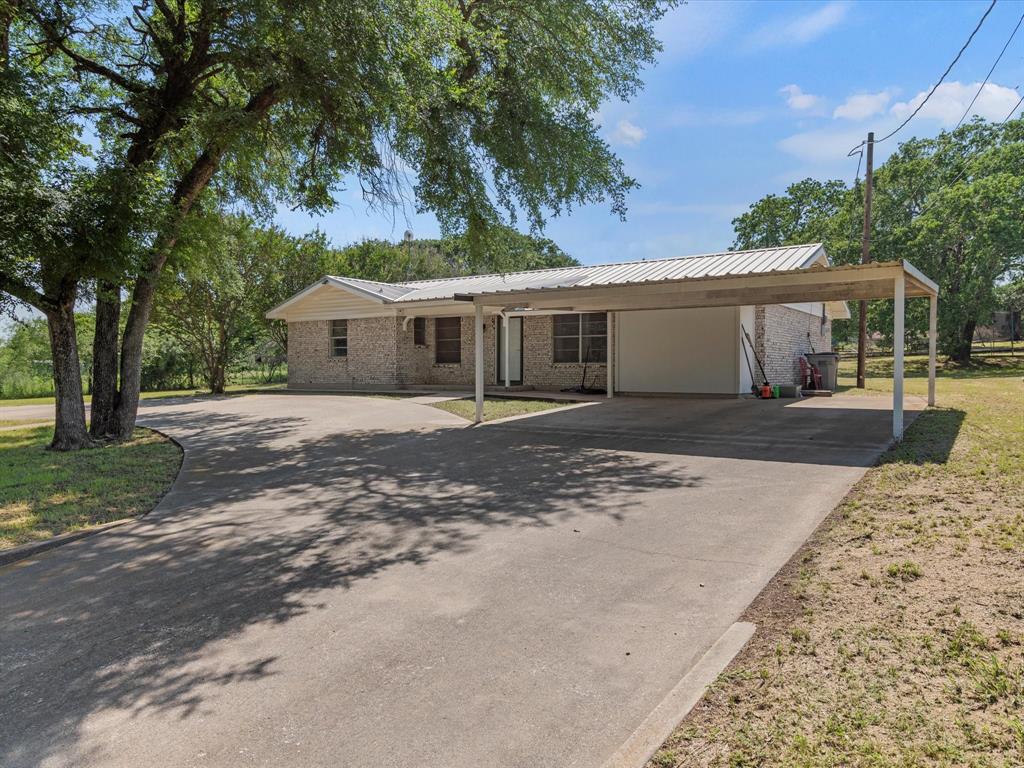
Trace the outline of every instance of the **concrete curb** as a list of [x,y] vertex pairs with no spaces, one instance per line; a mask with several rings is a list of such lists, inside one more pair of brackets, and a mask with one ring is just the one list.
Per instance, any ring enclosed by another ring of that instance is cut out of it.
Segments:
[[156,501],[152,508],[142,514],[59,535],[43,541],[29,543],[0,551],[0,568],[25,560],[45,552],[106,531],[111,529],[138,522],[157,509],[177,482],[187,459],[187,450],[179,441],[161,430],[140,423],[136,425],[161,435],[178,447],[181,452],[181,461],[174,477],[167,489]]
[[715,680],[751,638],[756,628],[753,623],[738,622],[731,625],[726,631],[684,676],[618,750],[603,764],[602,768],[642,768],[658,750],[664,742],[702,697],[705,691]]

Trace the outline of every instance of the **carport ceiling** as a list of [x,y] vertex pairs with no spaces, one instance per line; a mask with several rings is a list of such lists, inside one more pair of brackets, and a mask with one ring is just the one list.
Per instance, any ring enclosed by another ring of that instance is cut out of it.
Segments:
[[773,304],[818,301],[826,302],[894,298],[896,280],[904,280],[906,297],[924,297],[937,295],[937,286],[909,263],[904,261],[815,268],[759,274],[695,278],[667,281],[578,287],[550,288],[503,292],[499,291],[455,296],[462,300],[489,307],[610,311]]

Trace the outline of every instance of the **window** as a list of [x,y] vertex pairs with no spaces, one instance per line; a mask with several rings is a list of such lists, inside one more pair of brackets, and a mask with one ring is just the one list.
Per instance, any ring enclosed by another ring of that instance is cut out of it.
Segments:
[[557,363],[576,363],[583,362],[599,363],[607,361],[607,313],[559,314],[554,316],[553,333],[553,360]]
[[426,327],[425,318],[421,317],[415,317],[413,321],[414,345],[423,347],[426,346]]
[[461,364],[461,317],[443,317],[435,319],[435,362],[439,364]]
[[332,357],[347,357],[347,344],[348,340],[347,333],[347,320],[330,320],[330,348]]

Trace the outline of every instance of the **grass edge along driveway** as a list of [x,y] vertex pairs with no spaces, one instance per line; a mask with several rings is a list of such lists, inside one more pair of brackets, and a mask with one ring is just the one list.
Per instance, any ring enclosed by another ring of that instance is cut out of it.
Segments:
[[[684,766],[1005,766],[1024,765],[1024,444],[1024,356],[987,356],[974,368],[942,370],[937,385],[938,408],[925,412],[911,425],[902,444],[885,454],[749,608],[744,618],[757,624],[757,633],[648,764],[653,768]],[[867,393],[891,392],[891,359],[870,361]],[[908,360],[907,394],[924,395],[927,387],[922,359]],[[852,384],[850,364],[842,365],[840,384]]]
[[54,536],[144,514],[152,509],[172,485],[181,465],[182,452],[179,446],[158,432],[138,427],[130,441],[74,452],[51,452],[45,448],[52,436],[52,425],[34,427],[0,431],[0,550],[47,539]]
[[[483,416],[483,421],[487,421],[545,411],[575,405],[572,401],[540,399],[497,398],[485,398]],[[447,400],[431,404],[432,406],[471,421],[475,421],[475,402],[472,398]]]

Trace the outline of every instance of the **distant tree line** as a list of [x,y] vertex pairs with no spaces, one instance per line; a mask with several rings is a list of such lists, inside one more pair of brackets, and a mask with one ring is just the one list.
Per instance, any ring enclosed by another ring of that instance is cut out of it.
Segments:
[[[398,243],[373,238],[335,248],[321,232],[296,237],[275,226],[265,227],[247,216],[215,212],[199,217],[182,241],[160,279],[153,315],[144,337],[140,387],[144,391],[204,388],[213,393],[222,393],[231,378],[249,383],[282,380],[286,369],[287,325],[265,319],[266,312],[326,274],[390,282],[574,265],[579,263],[549,239],[522,234],[508,227],[495,227],[482,249],[473,249],[466,235],[433,239],[406,239]],[[0,344],[0,395],[8,397],[52,393],[52,362],[45,318],[16,321]],[[95,310],[76,312],[77,343],[81,353],[85,392],[92,393]]]
[[[931,139],[912,139],[904,142],[875,172],[871,243],[873,261],[908,260],[939,284],[939,351],[958,363],[969,363],[975,328],[987,322],[995,309],[1002,309],[1012,293],[1001,287],[1019,281],[1024,270],[1024,119],[1010,120],[1000,126],[978,119]],[[764,196],[733,221],[735,236],[734,248],[743,249],[822,241],[835,265],[860,262],[863,213],[863,184],[851,187],[840,181],[804,180],[787,187],[785,194]],[[879,332],[891,346],[893,322],[892,300],[868,302],[868,332]],[[906,329],[909,344],[924,346],[928,325],[926,304],[922,301],[908,301]],[[834,322],[833,340],[848,343],[856,341],[857,305],[851,301],[852,320]]]

